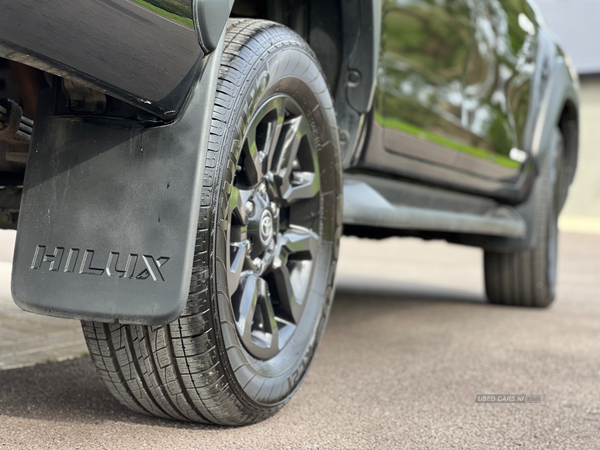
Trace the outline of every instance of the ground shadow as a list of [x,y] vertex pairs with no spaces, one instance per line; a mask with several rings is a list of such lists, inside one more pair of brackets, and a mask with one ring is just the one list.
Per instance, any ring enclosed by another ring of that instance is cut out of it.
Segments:
[[[20,417],[29,419],[48,420],[97,424],[106,421],[113,421],[176,428],[203,430],[220,428],[158,419],[133,412],[119,403],[107,390],[97,375],[89,357],[68,361],[12,370],[0,371],[0,416]],[[370,311],[366,314],[382,314],[398,308],[416,308],[429,305],[433,302],[459,302],[465,304],[481,304],[485,302],[483,295],[476,292],[449,289],[417,284],[411,284],[362,278],[342,278],[338,282],[335,303],[338,307],[357,307]],[[337,314],[335,307],[333,314]]]
[[416,283],[399,282],[391,280],[379,280],[371,278],[359,277],[339,277],[336,281],[336,301],[346,298],[364,298],[365,300],[371,298],[395,300],[421,300],[427,302],[447,302],[470,303],[482,304],[487,302],[484,294],[475,290],[463,290]]
[[96,373],[92,362],[89,356],[68,361],[40,365],[24,368],[0,371],[0,422],[2,416],[17,417],[32,419],[97,424],[107,421],[159,426],[184,429],[208,430],[216,427],[159,419],[134,412],[122,405],[109,393]]

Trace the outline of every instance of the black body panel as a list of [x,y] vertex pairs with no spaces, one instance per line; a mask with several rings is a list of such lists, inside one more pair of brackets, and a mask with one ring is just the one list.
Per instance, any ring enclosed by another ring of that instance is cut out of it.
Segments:
[[[354,169],[385,173],[431,184],[490,197],[510,203],[517,203],[524,200],[531,188],[536,171],[530,157],[532,153],[533,130],[540,108],[542,95],[538,92],[548,79],[548,62],[541,64],[539,42],[540,29],[533,11],[526,1],[475,2],[418,0],[411,3],[383,2],[381,57],[375,102],[369,125],[370,131],[366,146],[355,153],[352,165]],[[546,80],[541,79],[542,71],[546,72]]]
[[[153,0],[142,4],[126,0],[0,0],[0,56],[30,65],[68,79],[74,79],[88,86],[131,103],[162,118],[173,119],[181,108],[198,74],[199,62],[204,57],[192,20],[192,0]],[[222,2],[225,9],[229,10],[229,2]],[[152,4],[152,10],[143,5]]]

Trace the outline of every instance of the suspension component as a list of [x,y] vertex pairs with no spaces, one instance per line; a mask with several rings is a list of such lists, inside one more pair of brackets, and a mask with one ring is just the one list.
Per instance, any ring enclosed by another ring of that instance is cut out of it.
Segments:
[[6,141],[15,144],[27,144],[30,142],[33,129],[33,121],[23,116],[23,110],[18,104],[11,100],[7,99],[0,99],[0,140]]
[[10,162],[22,164],[27,164],[28,160],[28,154],[34,122],[23,115],[23,109],[14,101],[7,99],[0,99],[0,140],[14,145],[10,147],[18,151],[5,151],[5,159]]

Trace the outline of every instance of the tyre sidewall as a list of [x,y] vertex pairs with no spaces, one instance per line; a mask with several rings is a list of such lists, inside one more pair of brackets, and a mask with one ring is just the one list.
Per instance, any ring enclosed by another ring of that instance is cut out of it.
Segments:
[[[341,226],[341,167],[332,101],[318,64],[309,48],[290,30],[289,35],[296,38],[283,43],[271,45],[249,70],[246,78],[238,91],[238,99],[229,119],[229,128],[220,148],[222,174],[217,185],[221,187],[214,200],[217,206],[213,222],[214,232],[211,246],[213,306],[219,351],[230,382],[237,387],[239,395],[254,406],[276,408],[283,405],[299,386],[313,357],[323,332],[331,305],[333,277]],[[252,357],[244,348],[237,335],[227,287],[226,269],[224,265],[227,239],[226,228],[221,225],[227,216],[229,201],[229,191],[234,175],[231,169],[239,159],[243,137],[255,111],[268,100],[279,94],[287,94],[298,103],[309,123],[318,152],[322,192],[321,204],[320,243],[312,285],[303,316],[289,343],[276,357],[268,361],[260,361]],[[336,220],[329,222],[321,219],[332,213]]]

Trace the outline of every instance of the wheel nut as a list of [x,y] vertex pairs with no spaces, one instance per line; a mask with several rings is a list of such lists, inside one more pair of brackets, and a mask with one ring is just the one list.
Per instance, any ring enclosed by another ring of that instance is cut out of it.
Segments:
[[271,202],[270,205],[270,207],[272,211],[274,216],[277,216],[278,212],[278,208],[275,202]]
[[267,190],[266,184],[264,183],[262,183],[259,188],[260,195],[261,194],[266,194]]
[[246,204],[246,208],[245,206],[246,211],[249,215],[253,215],[255,208],[255,206],[253,202],[252,201],[248,201]]

